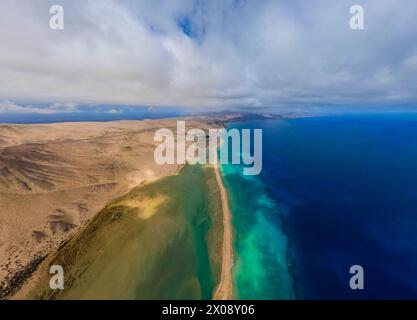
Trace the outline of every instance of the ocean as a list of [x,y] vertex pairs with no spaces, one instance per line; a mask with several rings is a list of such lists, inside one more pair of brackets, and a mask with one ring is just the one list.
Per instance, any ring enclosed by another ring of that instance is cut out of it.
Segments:
[[[243,176],[240,166],[227,165],[222,168],[229,191],[235,231],[235,290],[237,298],[270,299],[386,299],[417,298],[417,114],[383,114],[342,115],[284,120],[252,121],[229,124],[231,128],[263,128],[263,172],[257,177]],[[364,271],[364,289],[352,290],[348,284],[352,275],[348,272],[352,265],[361,265]]]

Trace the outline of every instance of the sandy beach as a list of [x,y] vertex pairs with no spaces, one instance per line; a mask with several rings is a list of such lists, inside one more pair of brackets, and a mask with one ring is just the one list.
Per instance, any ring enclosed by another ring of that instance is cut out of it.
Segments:
[[219,165],[214,165],[216,180],[220,191],[223,215],[223,232],[222,255],[222,264],[220,281],[214,293],[213,299],[218,300],[229,300],[233,298],[233,276],[232,272],[233,264],[233,246],[232,217],[228,200],[227,191],[223,183],[219,167]]

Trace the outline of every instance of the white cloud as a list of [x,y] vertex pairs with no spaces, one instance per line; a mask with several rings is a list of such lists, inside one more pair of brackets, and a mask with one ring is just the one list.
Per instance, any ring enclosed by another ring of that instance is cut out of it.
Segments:
[[116,114],[121,113],[121,111],[117,109],[109,109],[111,110],[107,111],[107,113],[112,114]]
[[[98,103],[117,103],[137,105],[216,106],[272,106],[326,103],[357,104],[380,102],[417,102],[417,75],[415,67],[415,58],[417,54],[417,7],[414,0],[355,1],[365,7],[365,29],[359,32],[349,29],[349,8],[352,3],[346,0],[288,1],[202,1],[180,0],[160,1],[60,0],[65,10],[65,31],[49,30],[49,7],[53,1],[3,0],[0,5],[0,99],[15,101]],[[180,24],[187,20],[191,38],[183,33]],[[7,103],[9,109],[34,108]],[[38,112],[54,112],[52,106],[47,110],[35,108]]]
[[0,102],[0,113],[25,114],[23,113],[34,114],[54,114],[61,113],[78,112],[77,105],[73,103],[55,103],[49,106],[41,107],[30,105],[19,105],[13,102],[6,100]]

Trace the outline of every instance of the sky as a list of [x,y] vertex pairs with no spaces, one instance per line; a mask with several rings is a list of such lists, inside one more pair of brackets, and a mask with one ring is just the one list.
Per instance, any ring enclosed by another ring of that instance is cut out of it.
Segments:
[[[219,1],[187,0],[53,0],[0,0],[0,113],[23,113],[46,114],[77,112],[83,106],[139,106],[156,107],[165,106],[225,109],[235,107],[251,110],[284,108],[297,110],[330,106],[345,106],[417,105],[417,4],[415,0],[316,0],[312,1],[226,0]],[[49,26],[49,7],[55,3],[64,7],[64,30],[52,30]],[[349,27],[350,7],[356,3],[364,7],[364,30],[353,30]],[[107,107],[104,112],[115,113],[120,112],[117,107]]]

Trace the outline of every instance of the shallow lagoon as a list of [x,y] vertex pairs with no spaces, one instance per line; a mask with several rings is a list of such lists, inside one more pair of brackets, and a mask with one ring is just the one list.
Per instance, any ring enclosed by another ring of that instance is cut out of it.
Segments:
[[[178,175],[166,177],[153,183],[134,189],[102,210],[80,235],[69,242],[53,259],[48,261],[41,267],[42,279],[36,289],[31,292],[31,296],[40,299],[210,299],[219,278],[221,253],[222,215],[219,198],[220,197],[213,169],[196,166],[186,166]],[[63,265],[65,272],[65,288],[62,292],[49,290],[49,266],[53,264]]]

